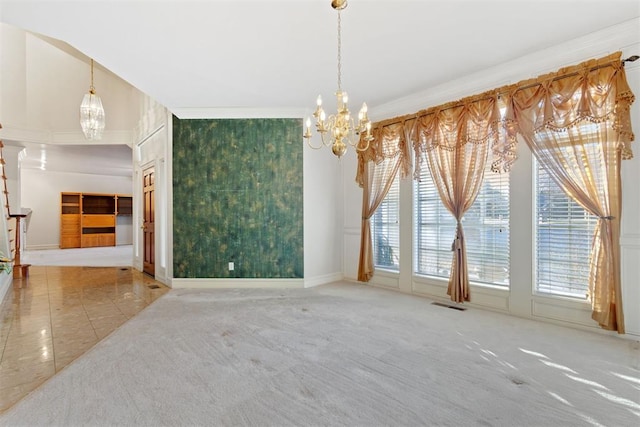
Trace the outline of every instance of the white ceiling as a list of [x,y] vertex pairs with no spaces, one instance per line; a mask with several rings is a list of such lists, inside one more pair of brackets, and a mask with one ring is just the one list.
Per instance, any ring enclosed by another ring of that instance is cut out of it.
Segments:
[[85,174],[93,174],[109,176],[132,176],[132,167],[133,161],[131,148],[126,145],[102,145],[94,143],[83,145],[39,144],[30,142],[15,143],[10,141],[8,145],[12,145],[25,148],[20,168],[29,169],[38,169],[59,172],[71,172]]
[[[2,0],[0,14],[2,21],[67,42],[173,111],[182,112],[192,109],[272,109],[308,112],[312,110],[318,93],[328,100],[336,88],[336,13],[330,6],[330,0],[249,1],[245,0],[175,1],[60,1]],[[502,63],[640,16],[640,2],[636,0],[564,1],[533,0],[488,1],[434,0],[351,0],[343,14],[343,88],[349,92],[352,106],[366,100],[375,119],[375,108],[391,101]]]

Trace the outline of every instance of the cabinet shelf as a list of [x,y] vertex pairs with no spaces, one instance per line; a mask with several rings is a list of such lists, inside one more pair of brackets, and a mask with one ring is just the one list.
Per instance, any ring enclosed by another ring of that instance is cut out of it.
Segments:
[[115,205],[116,195],[83,194],[82,199],[82,214],[115,214],[116,212]]
[[66,215],[70,214],[74,215],[80,213],[80,200],[81,196],[80,193],[61,193],[61,214]]
[[132,214],[133,203],[132,202],[132,197],[127,195],[117,195],[116,200],[116,215],[122,215],[131,216]]

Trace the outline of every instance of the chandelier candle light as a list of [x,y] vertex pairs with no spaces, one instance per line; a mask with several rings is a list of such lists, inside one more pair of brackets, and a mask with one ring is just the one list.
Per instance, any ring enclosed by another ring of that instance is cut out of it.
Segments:
[[105,114],[100,97],[96,95],[94,85],[94,62],[91,58],[91,81],[89,93],[85,94],[80,107],[80,123],[84,134],[87,139],[94,140],[100,140],[105,126]]
[[[337,90],[335,94],[337,99],[337,113],[328,117],[322,107],[322,99],[320,94],[317,98],[317,106],[313,115],[316,120],[316,130],[321,134],[322,145],[315,147],[311,144],[311,118],[306,118],[306,128],[303,136],[307,141],[310,147],[318,150],[324,146],[331,146],[333,153],[339,158],[346,153],[348,143],[359,151],[367,150],[370,142],[374,138],[371,134],[371,123],[367,115],[367,106],[364,102],[358,116],[358,122],[356,126],[347,105],[348,101],[348,94],[342,90],[341,83],[341,11],[347,7],[347,0],[332,0],[331,5],[337,12],[337,40],[338,44],[337,69]],[[366,147],[360,147],[356,137],[363,133]]]

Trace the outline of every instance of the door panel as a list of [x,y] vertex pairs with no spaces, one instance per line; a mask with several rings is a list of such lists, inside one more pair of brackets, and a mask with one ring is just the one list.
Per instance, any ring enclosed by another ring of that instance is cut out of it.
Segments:
[[154,232],[155,212],[154,214],[155,206],[154,191],[155,177],[154,168],[152,167],[143,171],[143,198],[144,202],[143,211],[143,248],[144,252],[143,259],[143,271],[151,276],[155,276],[155,237]]

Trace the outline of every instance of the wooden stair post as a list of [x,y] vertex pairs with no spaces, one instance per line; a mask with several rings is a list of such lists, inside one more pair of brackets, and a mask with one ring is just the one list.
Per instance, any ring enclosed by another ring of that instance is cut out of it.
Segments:
[[10,218],[15,218],[16,222],[15,244],[14,257],[14,265],[13,272],[14,278],[24,278],[28,277],[29,270],[30,264],[21,264],[21,243],[20,239],[21,231],[21,220],[27,216],[26,214],[10,214]]

